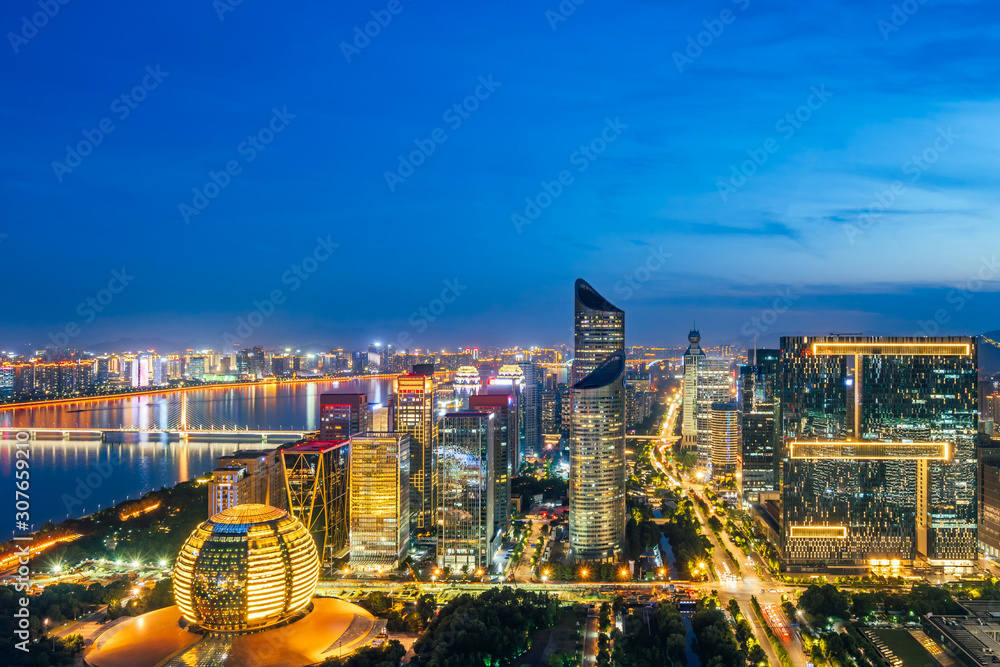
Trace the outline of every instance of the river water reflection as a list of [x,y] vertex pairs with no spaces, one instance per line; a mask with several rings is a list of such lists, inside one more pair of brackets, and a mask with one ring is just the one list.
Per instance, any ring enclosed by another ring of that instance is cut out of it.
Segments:
[[[31,443],[31,520],[36,530],[44,522],[82,516],[120,500],[196,477],[214,468],[216,458],[240,449],[261,447],[260,437],[227,436],[216,442],[193,440],[187,442],[158,433],[109,434],[107,442],[90,439],[63,440],[45,436]],[[318,407],[320,394],[334,391],[367,392],[370,403],[386,403],[391,387],[391,379],[268,384],[94,400],[76,403],[0,411],[0,426],[20,428],[155,429],[253,429],[310,431],[319,429]],[[0,443],[0,470],[5,481],[12,485],[2,493],[13,493],[15,439],[11,432]],[[7,539],[15,529],[13,513],[6,513],[0,521],[0,539]],[[281,444],[272,440],[268,446]]]

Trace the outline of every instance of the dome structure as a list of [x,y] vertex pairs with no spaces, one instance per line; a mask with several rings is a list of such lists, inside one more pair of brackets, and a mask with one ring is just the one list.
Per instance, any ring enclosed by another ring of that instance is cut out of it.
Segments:
[[314,540],[302,524],[283,510],[260,504],[245,504],[231,507],[217,514],[198,526],[181,548],[173,570],[173,584],[176,603],[185,619],[211,632],[236,633],[255,631],[282,623],[309,605],[318,581],[320,563]]

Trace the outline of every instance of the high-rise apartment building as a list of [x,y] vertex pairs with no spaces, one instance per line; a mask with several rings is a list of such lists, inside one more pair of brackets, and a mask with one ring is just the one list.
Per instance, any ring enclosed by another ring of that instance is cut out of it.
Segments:
[[437,476],[437,469],[434,458],[437,441],[437,422],[435,414],[435,386],[432,370],[429,374],[413,374],[397,376],[394,380],[394,393],[391,401],[392,431],[407,433],[411,435],[410,468],[411,504],[411,537],[433,537],[436,533],[435,523]]
[[971,572],[977,558],[976,446],[977,340],[969,337],[910,338],[833,336],[782,338],[782,421],[786,443],[783,453],[782,555],[791,571],[806,571],[816,568],[859,570],[874,560],[923,561],[949,575]]
[[577,279],[575,286],[575,302],[573,383],[579,382],[590,374],[610,356],[619,351],[624,352],[625,340],[625,312],[609,302],[583,279]]
[[367,399],[367,394],[361,393],[328,393],[320,395],[320,439],[327,441],[340,441],[349,439],[352,435],[370,430],[371,411]]
[[500,543],[494,526],[495,458],[495,415],[488,413],[467,411],[447,414],[442,418],[437,459],[439,489],[438,493],[440,518],[438,522],[437,561],[439,566],[472,573],[479,569],[487,570],[493,563],[493,556]]
[[571,556],[578,561],[614,562],[621,554],[625,536],[625,504],[626,482],[625,457],[625,352],[619,351],[611,355],[588,375],[574,385],[572,392],[573,412],[570,441],[569,503],[569,533]]
[[351,443],[350,493],[350,550],[351,566],[356,569],[386,571],[398,568],[406,557],[410,541],[410,435],[405,433],[367,432],[353,437]]

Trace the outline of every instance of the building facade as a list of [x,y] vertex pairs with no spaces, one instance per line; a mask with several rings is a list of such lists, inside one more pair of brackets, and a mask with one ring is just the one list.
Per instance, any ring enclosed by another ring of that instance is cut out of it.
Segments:
[[911,338],[832,336],[782,338],[782,383],[781,418],[784,435],[782,501],[782,555],[791,570],[864,568],[873,561],[909,563],[919,560],[950,575],[971,572],[977,557],[976,445],[977,433],[977,340],[969,337]]
[[367,432],[353,437],[351,441],[350,494],[350,561],[353,568],[379,572],[397,569],[406,557],[410,541],[410,435],[405,433]]
[[625,312],[609,302],[583,279],[577,279],[575,286],[574,356],[572,376],[573,383],[577,383],[589,375],[611,355],[620,351],[624,352],[625,338]]
[[571,556],[578,561],[610,562],[621,556],[625,535],[625,504],[626,482],[625,453],[625,355],[620,351],[611,355],[587,376],[575,384],[572,391],[573,413],[570,442],[569,503],[569,533]]
[[435,417],[435,386],[432,371],[431,374],[412,374],[395,377],[391,409],[392,431],[410,434],[411,537],[434,537],[436,533],[435,521],[437,476],[437,467],[434,459],[437,442],[437,421]]
[[349,534],[349,483],[350,441],[331,442],[313,441],[281,450],[282,463],[289,513],[303,524],[313,536],[323,562],[347,554]]
[[496,419],[492,413],[465,411],[445,415],[440,426],[440,442],[437,455],[439,512],[437,542],[437,564],[455,571],[473,573],[480,569],[487,570],[491,567],[496,549],[500,546],[493,523],[494,515]]
[[[518,445],[518,417],[516,400],[513,394],[504,393],[470,396],[470,411],[494,414],[494,457],[492,478],[494,483],[494,530],[501,534],[509,528],[511,517],[511,482],[513,475],[514,453]],[[513,391],[512,388],[502,387],[498,388]]]
[[341,441],[349,439],[352,435],[370,430],[371,413],[366,394],[362,393],[329,393],[320,395],[320,439],[326,441]]
[[735,402],[714,403],[711,407],[710,420],[712,481],[718,488],[735,488],[739,473],[740,437],[740,415],[739,404]]

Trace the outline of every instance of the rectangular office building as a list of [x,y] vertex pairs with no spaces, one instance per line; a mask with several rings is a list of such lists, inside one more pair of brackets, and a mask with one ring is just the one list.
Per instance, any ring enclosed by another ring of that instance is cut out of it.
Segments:
[[491,413],[466,411],[446,414],[441,423],[438,456],[438,526],[437,559],[439,567],[447,567],[456,571],[473,573],[480,569],[487,570],[492,564],[495,545],[492,541],[494,534],[495,450],[495,416]]
[[907,338],[834,336],[782,338],[782,392],[781,417],[784,434],[782,555],[790,571],[855,570],[892,563],[906,565],[919,561],[950,575],[971,572],[977,558],[976,453],[977,423],[977,345],[973,337]]
[[350,542],[351,566],[356,569],[382,572],[396,569],[406,557],[410,538],[410,496],[409,473],[410,435],[405,433],[369,432],[351,438],[350,497]]

